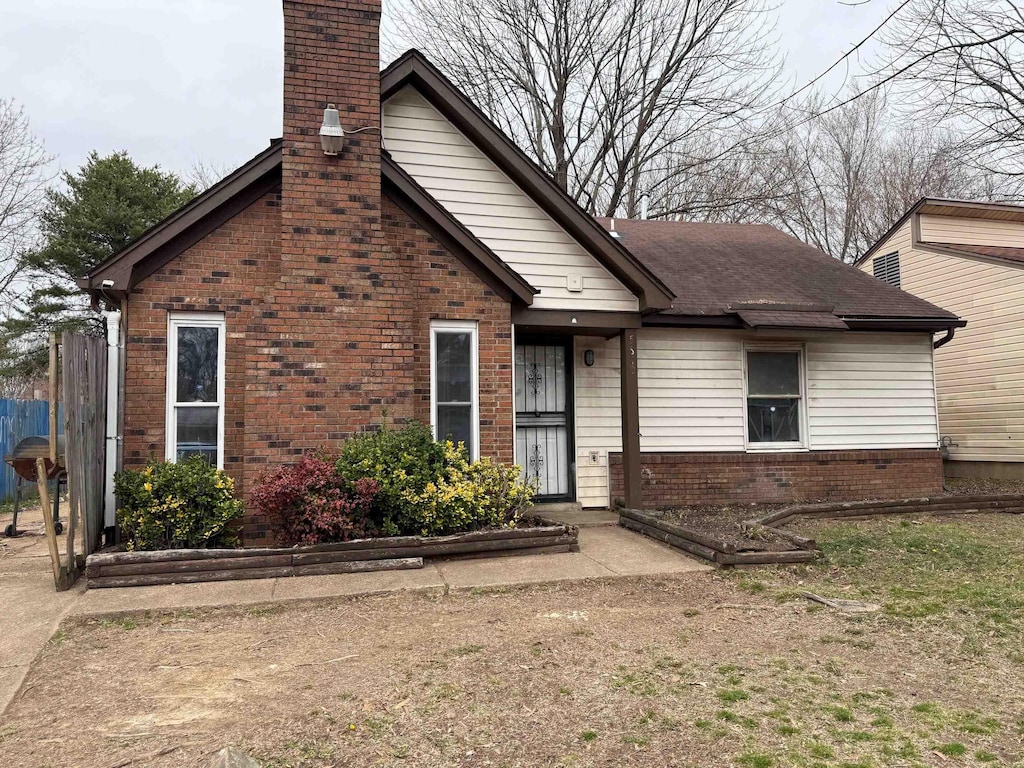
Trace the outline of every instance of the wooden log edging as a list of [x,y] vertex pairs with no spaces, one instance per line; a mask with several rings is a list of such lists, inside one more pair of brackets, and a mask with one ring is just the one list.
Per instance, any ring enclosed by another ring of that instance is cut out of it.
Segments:
[[425,558],[481,557],[578,551],[578,527],[563,525],[541,525],[528,528],[472,532],[447,536],[427,537],[411,536],[374,538],[329,544],[287,548],[203,549],[95,553],[86,560],[87,588],[99,588],[261,578],[268,578],[423,568]]
[[1024,514],[1024,494],[992,494],[986,495],[946,496],[880,500],[867,500],[833,503],[801,504],[792,505],[741,524],[746,527],[780,525],[798,517],[819,518],[849,518],[893,514],[974,514],[990,512],[1017,514]]
[[634,531],[710,561],[720,566],[807,562],[817,559],[821,554],[812,540],[796,536],[769,526],[761,527],[793,543],[798,548],[790,550],[747,552],[738,551],[734,543],[720,540],[639,510],[631,509],[620,509],[620,525]]

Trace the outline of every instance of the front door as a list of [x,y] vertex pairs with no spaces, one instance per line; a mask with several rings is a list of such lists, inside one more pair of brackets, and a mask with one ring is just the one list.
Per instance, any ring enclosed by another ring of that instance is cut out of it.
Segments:
[[524,480],[537,482],[538,496],[545,500],[572,500],[572,460],[573,454],[571,420],[572,389],[570,348],[567,343],[545,343],[517,343],[515,352],[516,461],[523,467]]

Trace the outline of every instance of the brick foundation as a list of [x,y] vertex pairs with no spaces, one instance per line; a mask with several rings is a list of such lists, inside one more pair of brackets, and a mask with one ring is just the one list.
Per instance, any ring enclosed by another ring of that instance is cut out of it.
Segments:
[[[804,501],[841,501],[875,498],[902,498],[933,495],[943,490],[943,470],[940,452],[930,449],[898,449],[894,450],[820,451],[789,453],[642,453],[643,506],[650,509],[699,504],[758,503],[780,503]],[[623,494],[621,453],[609,455],[612,500],[621,499]]]

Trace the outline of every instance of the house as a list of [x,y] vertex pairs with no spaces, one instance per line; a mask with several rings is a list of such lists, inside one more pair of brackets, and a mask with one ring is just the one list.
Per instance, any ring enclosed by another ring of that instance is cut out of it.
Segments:
[[948,476],[1024,479],[1024,359],[1018,339],[1024,314],[1024,206],[926,198],[913,205],[857,263],[858,267],[888,284],[948,308],[970,323],[936,351],[935,364],[940,430],[950,456],[946,469]]
[[[110,399],[120,416],[122,465],[199,452],[231,473],[244,494],[262,470],[389,420],[412,418],[432,423],[437,435],[464,440],[472,454],[522,464],[545,500],[575,500],[585,507],[606,507],[619,497],[632,506],[928,494],[942,487],[932,368],[933,333],[964,325],[955,315],[865,275],[769,227],[599,220],[589,217],[420,54],[411,50],[382,72],[378,70],[379,4],[374,0],[285,0],[284,137],[79,281],[97,303],[111,305],[109,334],[124,346],[120,388]],[[337,155],[325,154],[319,134],[326,104],[336,104],[345,136]],[[266,537],[264,522],[252,516],[244,533],[249,542]]]

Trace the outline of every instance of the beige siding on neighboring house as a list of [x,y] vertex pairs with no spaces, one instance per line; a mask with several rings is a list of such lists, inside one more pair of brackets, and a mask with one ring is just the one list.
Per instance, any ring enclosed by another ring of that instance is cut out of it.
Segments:
[[[806,404],[808,448],[812,450],[935,447],[937,442],[931,343],[927,334],[832,334],[818,334],[803,341],[786,339],[786,344],[801,343],[805,351]],[[744,345],[769,341],[765,336],[737,332],[644,328],[637,334],[641,452],[740,452],[746,450],[743,357]],[[575,363],[577,476],[578,498],[585,508],[609,504],[607,452],[620,450],[619,341],[577,337]],[[587,368],[581,360],[585,349],[595,349],[595,365]],[[590,451],[598,451],[600,466],[588,465]]]
[[[538,309],[638,311],[638,299],[615,277],[512,182],[489,158],[435,109],[410,85],[391,97],[382,107],[382,130],[384,146],[394,159],[473,233],[540,292],[532,305]],[[581,275],[583,291],[568,291],[567,281],[570,274]]]
[[920,218],[920,241],[926,242],[997,246],[1024,247],[1024,222],[930,215],[922,214]]
[[[952,460],[1024,462],[1024,268],[987,259],[958,257],[912,247],[909,221],[878,252],[900,249],[902,288],[969,321],[967,327],[956,331],[955,339],[934,352],[940,435],[948,435],[956,445],[949,447]],[[922,220],[922,234],[936,241],[1024,247],[1024,225],[1008,222],[942,217],[922,217],[923,220],[945,218],[941,233],[933,225],[926,230]],[[1012,240],[998,239],[1013,226],[1019,234]],[[870,272],[870,259],[861,267]]]
[[933,380],[932,348],[930,339],[924,334],[892,335],[869,335],[845,334],[809,340],[805,348],[808,412],[809,447],[814,450],[832,450],[910,447],[935,448],[938,441]]

